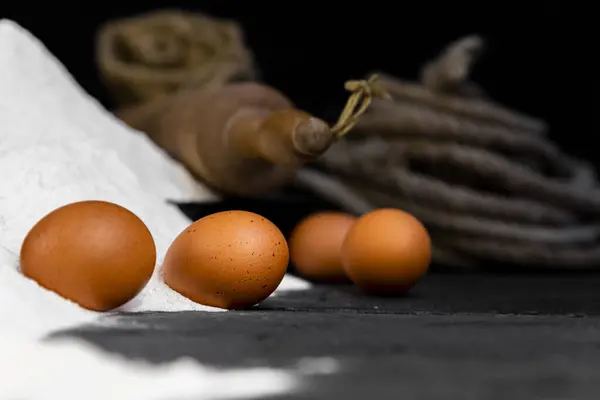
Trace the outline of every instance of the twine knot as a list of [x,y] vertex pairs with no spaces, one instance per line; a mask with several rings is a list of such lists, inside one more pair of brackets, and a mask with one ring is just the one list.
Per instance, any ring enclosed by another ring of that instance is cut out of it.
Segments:
[[378,82],[379,78],[377,74],[373,74],[366,80],[350,80],[345,83],[345,90],[352,92],[338,120],[331,130],[334,136],[338,138],[343,136],[351,130],[357,122],[359,117],[366,111],[374,98],[391,99],[391,97],[387,92]]

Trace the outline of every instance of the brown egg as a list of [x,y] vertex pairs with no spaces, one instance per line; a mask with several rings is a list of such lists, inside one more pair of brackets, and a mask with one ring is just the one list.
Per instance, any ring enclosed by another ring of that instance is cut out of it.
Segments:
[[163,266],[163,277],[166,284],[179,293],[195,302],[205,305],[229,309],[242,309],[256,304],[267,298],[278,286],[286,273],[289,259],[288,245],[282,233],[272,222],[257,214],[244,211],[226,211],[213,214],[200,219],[193,223],[176,238],[166,254]]
[[388,295],[393,294],[402,294],[412,288],[428,269],[431,258],[431,245],[430,238],[426,229],[415,217],[403,211],[395,209],[379,209],[363,215],[350,229],[342,246],[342,258],[345,270],[352,281],[366,292]]
[[20,256],[21,272],[44,287],[91,310],[104,311],[119,307],[135,297],[146,285],[154,270],[156,259],[156,250],[153,238],[146,225],[132,212],[118,205],[102,201],[83,201],[66,205],[51,212],[34,225],[25,238],[21,248]]
[[290,236],[289,244],[291,260],[297,272],[304,277],[315,282],[327,282],[331,283],[348,281],[341,259],[341,247],[347,232],[356,220],[355,216],[339,212],[319,212],[304,219],[297,225]]

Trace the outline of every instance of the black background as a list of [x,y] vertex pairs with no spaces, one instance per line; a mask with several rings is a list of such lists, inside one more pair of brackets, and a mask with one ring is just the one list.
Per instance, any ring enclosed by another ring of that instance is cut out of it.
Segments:
[[470,2],[463,1],[443,2],[432,1],[412,2],[373,1],[363,2],[198,0],[193,2],[68,2],[56,5],[15,2],[0,6],[0,15],[15,20],[43,41],[85,88],[110,108],[113,103],[99,81],[94,59],[94,42],[97,29],[107,20],[162,8],[178,8],[202,11],[216,16],[236,19],[243,25],[248,45],[253,49],[264,81],[284,91],[302,108],[328,120],[340,109],[345,99],[344,80],[362,77],[373,69],[380,69],[406,79],[414,79],[421,64],[435,55],[449,42],[467,34],[478,33],[487,39],[487,50],[475,70],[474,79],[498,100],[510,106],[545,119],[551,124],[551,137],[569,152],[588,159],[598,165],[595,146],[591,145],[598,127],[594,114],[597,63],[594,55],[593,4],[585,2],[536,1]]

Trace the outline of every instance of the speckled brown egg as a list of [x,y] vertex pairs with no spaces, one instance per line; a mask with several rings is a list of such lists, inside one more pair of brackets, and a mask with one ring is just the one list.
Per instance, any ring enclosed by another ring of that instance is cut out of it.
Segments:
[[313,214],[305,218],[294,228],[289,240],[291,261],[297,273],[314,282],[332,283],[345,282],[349,280],[343,268],[341,257],[341,247],[347,233],[357,218],[347,213],[326,211]]
[[20,262],[21,272],[44,287],[91,310],[106,311],[119,307],[135,297],[142,290],[149,280],[154,270],[156,259],[156,250],[153,238],[146,225],[132,212],[116,204],[102,201],[83,201],[66,205],[51,212],[34,225],[23,241],[20,253]]
[[213,214],[200,219],[193,223],[177,237],[168,250],[163,265],[163,277],[166,284],[179,293],[197,303],[227,309],[241,309],[250,307],[264,300],[278,287],[286,272],[289,259],[288,245],[282,233],[272,222],[257,214],[245,211],[226,211]]
[[366,292],[384,295],[403,294],[412,288],[427,271],[431,260],[431,243],[429,235],[425,227],[413,215],[397,209],[379,209],[368,213],[359,218],[349,230],[342,246],[342,261],[346,272],[352,281]]

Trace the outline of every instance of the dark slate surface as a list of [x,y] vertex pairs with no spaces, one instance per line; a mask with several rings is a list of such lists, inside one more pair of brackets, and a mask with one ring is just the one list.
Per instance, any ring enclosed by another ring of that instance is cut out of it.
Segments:
[[191,356],[206,364],[239,367],[265,365],[292,368],[304,357],[333,357],[342,368],[334,374],[307,376],[305,387],[298,393],[281,396],[276,399],[494,399],[599,399],[600,393],[600,276],[588,275],[499,276],[485,275],[430,275],[423,280],[411,295],[401,298],[378,298],[364,296],[351,287],[317,287],[309,291],[293,292],[269,300],[256,309],[241,312],[211,313],[193,312],[120,315],[120,328],[89,327],[62,333],[83,338],[113,352],[158,363],[182,356]]
[[382,298],[365,296],[355,287],[350,285],[338,286],[316,286],[310,294],[302,292],[292,292],[283,297],[277,297],[266,301],[262,307],[278,310],[331,311],[341,310],[375,313],[459,314],[483,313],[488,314],[514,314],[527,315],[600,316],[600,274],[582,274],[578,275],[562,274],[510,275],[488,274],[444,274],[438,273],[427,276],[403,298]]
[[[408,295],[401,298],[366,297],[351,286],[321,286],[272,298],[251,311],[218,313],[157,313],[114,316],[120,324],[112,328],[85,327],[60,334],[83,338],[113,352],[158,363],[184,356],[194,357],[203,363],[226,367],[267,366],[293,368],[305,357],[332,357],[342,368],[334,374],[305,376],[306,384],[300,392],[281,396],[276,399],[412,400],[445,399],[468,400],[547,400],[600,399],[600,275],[522,275],[456,275],[430,274]],[[261,214],[275,223],[287,235],[298,221],[312,211],[336,208],[330,204],[292,189],[284,195],[251,199],[231,198],[208,204],[179,204],[180,209],[193,220],[214,212],[231,209],[243,209]]]

